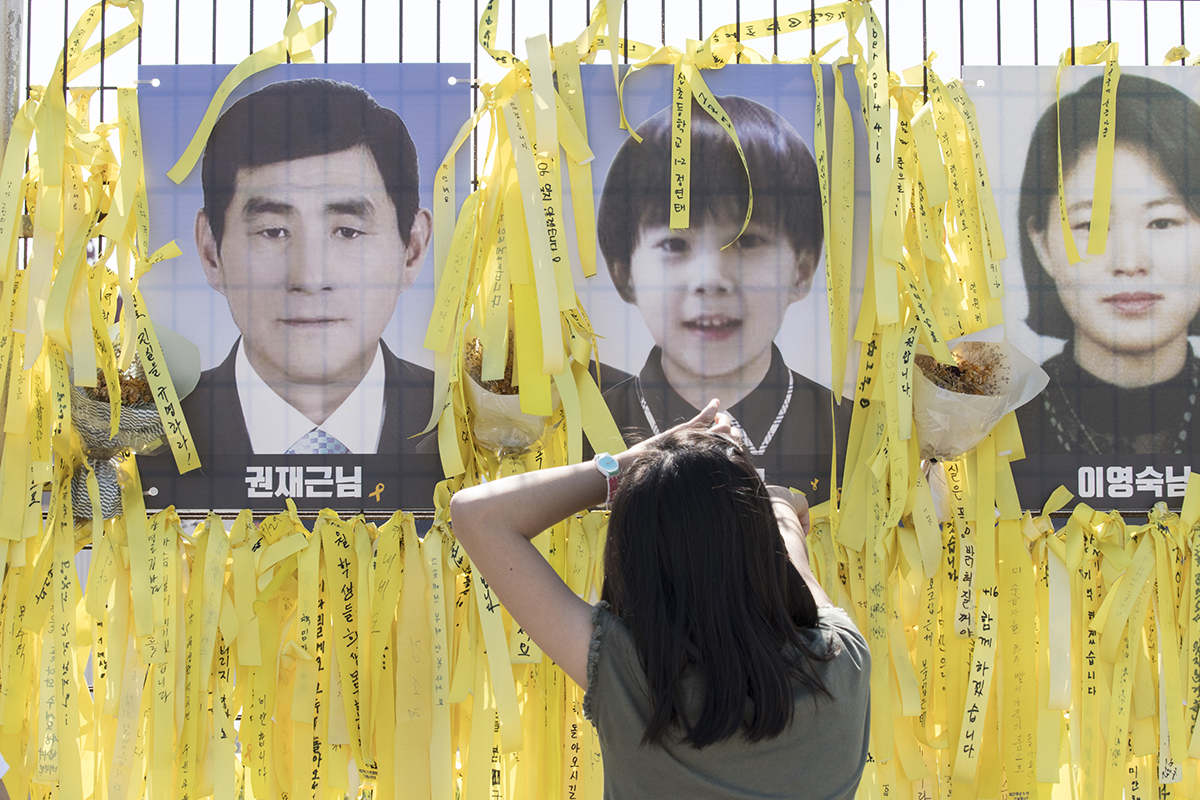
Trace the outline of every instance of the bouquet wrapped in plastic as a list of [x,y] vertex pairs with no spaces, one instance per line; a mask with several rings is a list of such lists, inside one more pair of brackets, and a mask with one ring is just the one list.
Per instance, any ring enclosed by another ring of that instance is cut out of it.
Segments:
[[[102,370],[98,372],[96,387],[71,386],[71,422],[87,462],[77,467],[72,477],[72,502],[77,517],[90,517],[91,502],[87,488],[88,472],[95,472],[100,496],[100,509],[105,519],[122,515],[119,465],[128,454],[150,455],[167,445],[168,439],[139,355],[134,351],[128,368],[117,373],[119,387],[109,387]],[[195,344],[166,327],[158,325],[156,329],[161,359],[179,398],[186,397],[198,383],[201,363],[199,349]],[[111,436],[110,391],[119,392],[120,414],[116,436]],[[121,344],[115,325],[110,328],[110,335],[115,335],[114,350],[119,358]]]
[[957,363],[952,365],[943,364],[925,353],[917,353],[913,382],[913,420],[925,474],[940,522],[950,519],[949,494],[945,472],[940,462],[961,456],[973,449],[990,433],[1005,415],[1033,399],[1048,384],[1048,376],[1038,365],[1006,341],[1000,328],[991,328],[953,342],[951,352]]
[[[514,353],[510,336],[505,374],[501,380],[482,380],[483,347],[478,338],[472,340],[464,349],[464,358],[467,375],[472,379],[465,382],[468,403],[472,411],[472,428],[476,442],[505,455],[526,451],[543,436],[549,416],[523,413],[520,408],[519,388],[513,383]],[[552,395],[553,406],[557,407],[559,399],[556,388]]]
[[1042,391],[1048,382],[1048,376],[1037,364],[1003,340],[987,341],[988,336],[995,328],[959,340],[951,349],[957,365],[941,364],[928,354],[918,353],[913,381],[913,403],[914,425],[923,459],[938,461],[956,458],[970,451],[991,432],[1004,415],[1026,403]]
[[87,487],[88,470],[95,472],[99,489],[101,511],[106,519],[119,516],[122,509],[117,467],[125,453],[145,454],[153,452],[166,444],[167,438],[148,383],[143,376],[140,361],[135,357],[129,369],[119,374],[121,402],[119,426],[115,437],[110,437],[110,390],[100,372],[96,388],[72,386],[71,409],[72,424],[79,438],[88,463],[77,468],[72,478],[72,503],[77,516],[90,516],[84,511],[91,508]]

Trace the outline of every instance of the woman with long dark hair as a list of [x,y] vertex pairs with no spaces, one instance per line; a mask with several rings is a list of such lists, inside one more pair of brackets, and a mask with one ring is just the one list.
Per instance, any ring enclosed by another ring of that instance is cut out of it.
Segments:
[[[1088,256],[1086,245],[1090,223],[1103,79],[1098,77],[1047,110],[1039,120],[1029,147],[1019,201],[1021,256],[1029,298],[1028,326],[1036,333],[1067,340],[1062,352],[1042,364],[1051,380],[1044,394],[1018,411],[1026,450],[1064,454],[1184,454],[1194,452],[1200,390],[1200,361],[1189,347],[1188,334],[1200,333],[1196,319],[1200,306],[1200,106],[1177,89],[1146,77],[1121,76],[1116,95],[1113,185],[1106,253]],[[1060,136],[1068,220],[1081,261],[1069,265],[1058,216],[1058,145]]]
[[[809,568],[804,539],[808,525],[808,505],[783,488],[765,486],[713,401],[694,419],[614,456],[603,454],[586,463],[528,473],[460,491],[450,504],[454,531],[468,555],[519,625],[585,692],[584,713],[596,726],[604,759],[605,797],[749,798],[762,797],[853,798],[867,757],[870,660],[867,645],[848,616],[832,605]],[[529,540],[569,515],[606,502],[611,501],[601,602],[594,607],[572,593]]]

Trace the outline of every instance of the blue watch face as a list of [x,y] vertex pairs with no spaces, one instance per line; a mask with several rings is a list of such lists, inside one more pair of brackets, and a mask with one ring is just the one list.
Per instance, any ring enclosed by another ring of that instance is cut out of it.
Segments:
[[608,454],[600,454],[595,460],[598,467],[605,473],[609,475],[616,475],[619,470],[619,466],[617,460],[612,456]]

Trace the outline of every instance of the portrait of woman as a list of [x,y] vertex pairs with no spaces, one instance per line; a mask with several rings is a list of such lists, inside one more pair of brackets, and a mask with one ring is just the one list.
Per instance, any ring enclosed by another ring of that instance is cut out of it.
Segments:
[[[1128,75],[1120,79],[1116,95],[1112,191],[1106,251],[1098,255],[1087,254],[1104,78],[1096,77],[1043,112],[1031,138],[1021,183],[1018,214],[1021,262],[1028,294],[1028,326],[1038,335],[1066,340],[1062,351],[1042,364],[1051,379],[1045,392],[1017,412],[1027,452],[1049,454],[1188,454],[1198,436],[1196,399],[1200,391],[1200,363],[1187,338],[1200,332],[1196,318],[1200,307],[1200,105],[1174,87],[1146,77]],[[1081,261],[1068,264],[1058,205],[1058,141],[1068,221]]]

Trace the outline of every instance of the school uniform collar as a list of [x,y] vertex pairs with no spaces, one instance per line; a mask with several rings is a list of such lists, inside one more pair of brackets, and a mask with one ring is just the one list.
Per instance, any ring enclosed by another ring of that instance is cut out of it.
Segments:
[[[772,343],[771,362],[763,379],[748,395],[730,408],[723,409],[737,421],[751,441],[757,445],[764,441],[777,421],[789,397],[789,387],[795,387],[792,375],[777,347]],[[648,409],[654,420],[646,419],[652,430],[657,427],[660,432],[694,417],[700,411],[675,391],[667,379],[662,366],[662,350],[656,346],[651,351],[643,368],[634,381],[640,400],[645,400],[643,410]]]

